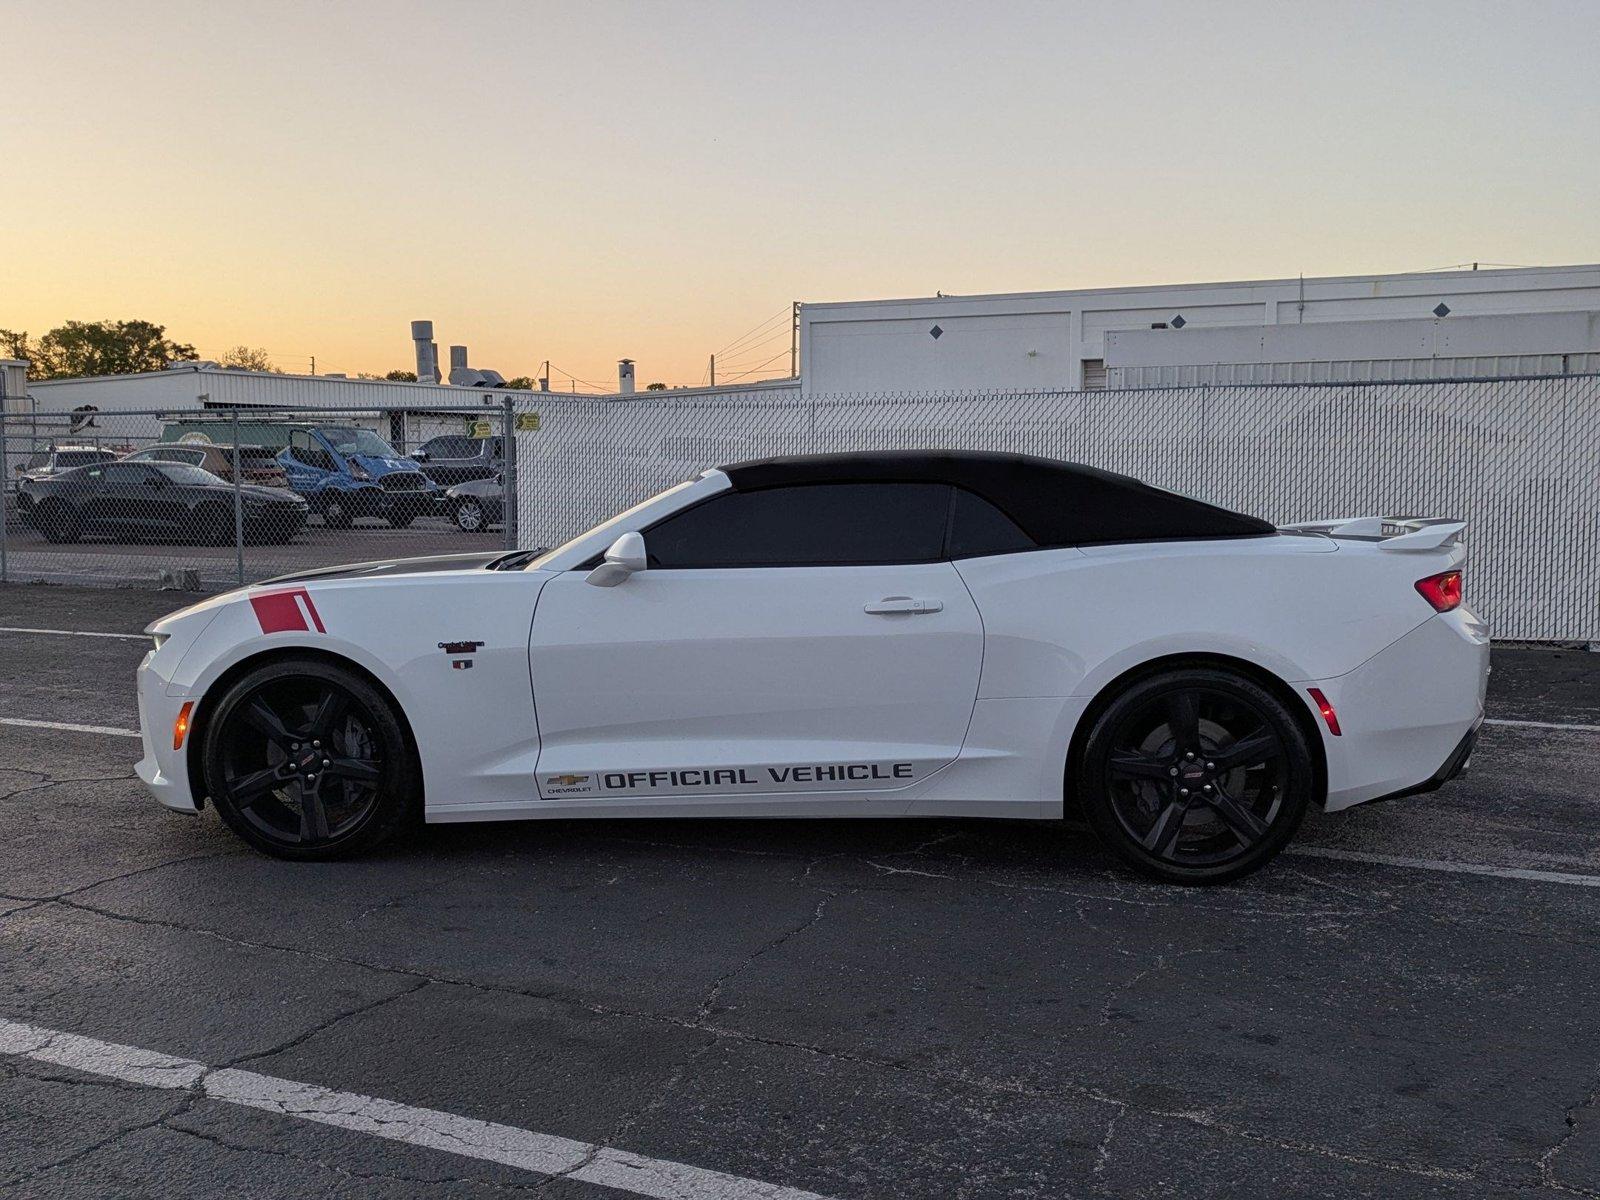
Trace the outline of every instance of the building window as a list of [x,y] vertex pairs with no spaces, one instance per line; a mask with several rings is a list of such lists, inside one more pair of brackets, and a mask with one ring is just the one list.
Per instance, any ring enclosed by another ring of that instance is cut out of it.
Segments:
[[1082,370],[1082,390],[1104,390],[1107,385],[1107,374],[1104,359],[1086,359],[1081,362]]

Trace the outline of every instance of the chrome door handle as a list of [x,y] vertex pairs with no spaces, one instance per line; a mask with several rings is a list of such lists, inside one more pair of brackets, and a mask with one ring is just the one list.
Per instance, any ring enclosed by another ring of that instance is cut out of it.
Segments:
[[936,599],[920,599],[904,596],[889,596],[875,603],[869,603],[864,606],[864,612],[868,614],[927,614],[942,611],[942,602]]

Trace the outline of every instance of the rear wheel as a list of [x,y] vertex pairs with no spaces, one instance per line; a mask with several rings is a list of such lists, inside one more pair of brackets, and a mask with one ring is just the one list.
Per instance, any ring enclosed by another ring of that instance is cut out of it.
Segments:
[[1094,723],[1077,772],[1078,793],[1090,824],[1118,855],[1142,873],[1164,880],[1195,884],[1225,882],[1249,874],[1274,858],[1293,835],[1314,795],[1318,781],[1310,748],[1300,724],[1275,696],[1249,679],[1222,669],[1177,669],[1136,681],[1111,701]]
[[341,858],[370,848],[394,832],[415,809],[420,795],[419,773],[391,703],[366,680],[340,667],[310,659],[277,661],[249,672],[226,690],[207,724],[202,756],[206,790],[225,823],[252,846],[276,857],[305,860]]

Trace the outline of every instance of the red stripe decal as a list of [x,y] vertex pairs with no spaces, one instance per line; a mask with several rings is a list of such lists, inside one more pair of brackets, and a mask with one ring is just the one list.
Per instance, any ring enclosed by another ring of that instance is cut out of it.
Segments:
[[303,587],[253,596],[249,600],[264,634],[289,631],[308,631],[313,625],[319,633],[326,633],[325,628],[308,592]]

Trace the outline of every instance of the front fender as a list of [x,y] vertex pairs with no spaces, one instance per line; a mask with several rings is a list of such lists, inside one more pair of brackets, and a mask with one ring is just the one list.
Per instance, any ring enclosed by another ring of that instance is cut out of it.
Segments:
[[[176,661],[162,663],[166,697],[171,701],[196,700],[193,722],[203,726],[218,681],[241,664],[272,651],[308,651],[343,659],[366,672],[394,697],[412,730],[422,770],[428,810],[454,803],[531,803],[538,739],[528,661],[528,644],[535,598],[548,576],[541,573],[444,573],[257,587],[214,600],[217,610]],[[444,648],[464,644],[474,647],[465,651]]]

